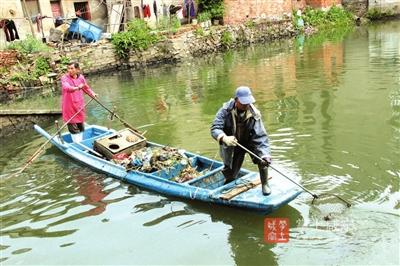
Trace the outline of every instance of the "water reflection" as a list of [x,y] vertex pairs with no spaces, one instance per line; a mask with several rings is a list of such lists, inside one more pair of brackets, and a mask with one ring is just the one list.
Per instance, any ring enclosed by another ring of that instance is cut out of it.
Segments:
[[86,198],[80,203],[83,205],[89,204],[95,206],[95,208],[88,211],[86,215],[96,215],[100,214],[105,211],[107,203],[102,200],[111,192],[104,191],[104,188],[100,181],[95,178],[97,177],[92,176],[86,177],[82,176],[78,176],[76,179],[79,187],[78,192]]
[[[214,206],[207,203],[188,201],[184,202],[163,198],[152,202],[141,203],[134,206],[135,213],[145,212],[149,212],[153,214],[151,220],[145,222],[142,226],[149,227],[159,227],[163,223],[168,223],[170,219],[174,219],[176,228],[182,230],[187,230],[195,226],[206,224],[208,228],[210,224],[221,223],[228,226],[227,240],[230,247],[232,259],[236,265],[276,265],[277,261],[274,258],[274,253],[270,250],[276,245],[266,244],[264,240],[264,219],[267,217],[284,217],[289,219],[291,227],[296,228],[300,219],[301,221],[301,214],[295,209],[289,206],[285,206],[269,216],[267,216],[238,209],[221,206]],[[211,219],[196,219],[195,215],[199,213],[205,214]],[[213,232],[201,231],[198,233],[211,234]],[[159,209],[159,212],[150,212],[155,209]]]

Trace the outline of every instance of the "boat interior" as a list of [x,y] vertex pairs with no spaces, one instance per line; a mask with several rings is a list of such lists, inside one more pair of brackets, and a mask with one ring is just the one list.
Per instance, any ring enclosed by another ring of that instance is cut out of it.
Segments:
[[[203,174],[190,180],[183,182],[183,184],[201,188],[213,190],[221,187],[225,187],[224,181],[225,183],[224,175],[222,174],[223,164],[222,162],[214,160],[195,154],[185,151],[186,158],[187,156],[192,167]],[[96,156],[101,157],[94,149],[94,141],[116,132],[97,127],[88,126],[84,132],[82,141],[78,143],[73,143],[72,138],[70,133],[66,133],[62,135],[63,141],[74,146],[76,148]],[[144,173],[142,174],[156,176],[163,179],[170,180],[179,175],[186,166],[178,162],[177,162],[171,167],[148,173]],[[252,173],[243,169],[238,173],[238,178],[243,177]],[[151,142],[147,142],[145,147],[162,147],[164,146]]]

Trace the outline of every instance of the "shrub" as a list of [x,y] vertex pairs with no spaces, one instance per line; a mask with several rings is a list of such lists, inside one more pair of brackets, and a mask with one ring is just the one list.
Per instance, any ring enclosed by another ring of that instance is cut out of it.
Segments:
[[7,49],[19,50],[18,51],[25,55],[33,53],[43,52],[47,52],[51,50],[48,46],[35,38],[29,35],[28,35],[26,39],[18,41],[15,41],[8,45]]
[[322,29],[328,29],[334,27],[348,27],[354,25],[353,16],[351,13],[341,8],[333,6],[326,12],[319,9],[313,9],[309,7],[306,8],[303,13],[303,17],[305,24],[311,26]]
[[202,12],[197,15],[197,19],[199,22],[203,22],[207,21],[211,19],[211,15],[210,12],[206,11],[205,11],[203,12]]
[[38,57],[35,63],[35,67],[33,72],[33,76],[36,78],[39,78],[40,76],[47,75],[50,71],[50,66],[48,61],[49,60],[43,57]]
[[222,33],[221,40],[221,44],[226,47],[228,47],[233,44],[233,39],[231,33],[229,31],[225,31]]
[[11,75],[10,80],[11,81],[18,82],[25,81],[29,81],[33,80],[33,77],[27,72],[22,71],[20,72],[16,72]]
[[222,18],[224,14],[224,4],[223,0],[198,0],[198,2],[200,9],[203,12],[209,12],[211,16],[211,18]]
[[70,58],[66,56],[61,56],[60,61],[61,64],[63,65],[67,65],[71,62],[71,58]]
[[194,32],[195,35],[199,37],[200,36],[204,36],[204,32],[203,28],[199,27],[200,28],[196,28],[196,30]]
[[177,32],[181,25],[181,23],[179,19],[175,16],[174,15],[171,19],[171,30],[174,34],[175,33]]
[[256,25],[255,21],[253,20],[246,20],[248,21],[244,21],[246,22],[244,23],[246,27],[250,28],[254,28]]
[[170,26],[170,19],[167,17],[163,17],[159,18],[157,25],[157,29],[161,31],[168,30],[169,30]]
[[127,31],[113,34],[111,41],[118,56],[125,59],[128,55],[130,50],[146,50],[150,45],[155,43],[159,40],[158,36],[154,33],[152,33],[150,28],[144,21],[139,19],[136,19],[129,22],[127,27]]

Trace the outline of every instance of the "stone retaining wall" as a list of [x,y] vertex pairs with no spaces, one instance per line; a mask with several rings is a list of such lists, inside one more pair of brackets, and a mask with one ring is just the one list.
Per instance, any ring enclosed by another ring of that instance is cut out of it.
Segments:
[[[131,51],[127,60],[122,60],[115,55],[112,44],[107,41],[105,41],[80,47],[74,47],[67,51],[64,55],[80,63],[85,74],[93,74],[118,69],[125,69],[129,68],[138,69],[143,67],[165,63],[173,63],[180,62],[189,57],[216,52],[237,46],[247,45],[250,43],[263,42],[278,39],[292,37],[297,33],[290,21],[282,21],[273,23],[259,21],[248,26],[240,25],[233,25],[204,28],[199,27],[167,39],[144,51]],[[232,40],[228,45],[222,41],[222,35],[228,33]]]
[[[0,138],[6,137],[11,135],[17,132],[28,131],[32,130],[33,124],[52,123],[56,119],[60,117],[61,113],[60,111],[49,112],[42,114],[38,112],[32,111],[25,111],[21,113],[17,112],[6,112],[2,111],[4,112],[0,112]],[[60,121],[60,126],[62,125],[62,121]]]
[[367,13],[368,9],[368,1],[364,0],[343,0],[342,3],[343,7],[347,10],[351,12],[356,15],[356,16],[361,17]]
[[34,95],[42,95],[44,96],[53,94],[57,89],[58,91],[58,85],[56,84],[46,84],[48,85],[36,86],[23,86],[25,87],[15,85],[11,86],[8,86],[4,88],[0,88],[0,103],[11,102],[18,99],[22,99],[27,98]]

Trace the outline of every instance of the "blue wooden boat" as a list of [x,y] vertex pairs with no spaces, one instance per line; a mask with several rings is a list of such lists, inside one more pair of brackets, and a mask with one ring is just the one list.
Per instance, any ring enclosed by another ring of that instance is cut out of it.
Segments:
[[[224,184],[224,177],[221,171],[224,168],[222,163],[199,155],[184,151],[185,156],[190,159],[192,166],[197,168],[199,171],[206,170],[204,174],[181,184],[171,179],[180,171],[178,163],[174,169],[162,169],[158,171],[148,173],[135,170],[128,170],[123,166],[112,161],[96,156],[93,152],[94,141],[116,133],[114,130],[95,125],[87,125],[83,135],[83,140],[79,143],[73,143],[70,133],[65,133],[54,138],[47,132],[36,124],[34,127],[37,132],[47,139],[51,139],[51,143],[63,152],[74,159],[94,169],[95,171],[104,173],[113,177],[140,187],[163,194],[192,200],[196,200],[223,205],[231,206],[259,211],[266,214],[271,212],[295,199],[302,191],[296,187],[289,181],[281,177],[273,171],[270,171],[270,176],[274,176],[269,181],[272,191],[271,195],[267,196],[262,196],[261,187],[257,183],[259,179],[258,173],[244,169],[241,170],[237,179],[227,184]],[[147,142],[145,146],[152,147],[165,147],[155,143]],[[232,196],[232,191],[242,191],[236,195]],[[231,198],[227,199],[226,195],[230,195]]]

